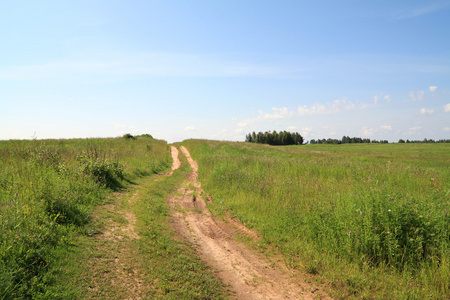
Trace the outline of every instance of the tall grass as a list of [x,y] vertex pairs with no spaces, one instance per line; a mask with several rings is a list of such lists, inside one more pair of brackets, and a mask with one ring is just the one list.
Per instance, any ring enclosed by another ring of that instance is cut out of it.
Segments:
[[[448,297],[450,293],[450,266],[448,258],[450,254],[450,145],[317,145],[281,147],[236,143],[191,140],[184,142],[200,165],[200,179],[208,193],[214,195],[213,209],[219,212],[225,210],[234,214],[244,223],[260,231],[265,243],[278,246],[292,266],[304,266],[311,273],[321,273],[334,280],[335,286],[346,285],[346,290],[357,296],[382,297],[396,295],[400,297]],[[362,280],[380,272],[384,273],[389,281],[379,278],[380,283],[369,285],[355,283],[355,275]],[[341,270],[343,276],[333,273],[333,268]],[[341,267],[333,266],[339,260]]]
[[0,299],[31,298],[63,298],[62,294],[56,295],[50,288],[59,268],[59,258],[72,241],[71,237],[74,232],[83,230],[83,226],[90,221],[89,217],[92,207],[107,198],[110,191],[121,188],[123,184],[131,181],[137,177],[165,169],[170,165],[166,142],[145,138],[135,140],[115,139],[98,139],[27,141],[0,141]]

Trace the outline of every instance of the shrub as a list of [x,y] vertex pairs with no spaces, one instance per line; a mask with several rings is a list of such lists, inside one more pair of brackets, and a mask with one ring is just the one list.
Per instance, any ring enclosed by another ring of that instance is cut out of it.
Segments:
[[81,155],[77,156],[77,160],[80,162],[81,168],[82,173],[93,177],[98,183],[103,184],[112,189],[116,189],[122,187],[118,179],[123,180],[124,178],[124,169],[122,164],[117,161],[105,158],[100,158],[93,152],[85,152]]
[[132,135],[129,133],[125,134],[123,136],[124,139],[132,140],[135,140],[136,138]]

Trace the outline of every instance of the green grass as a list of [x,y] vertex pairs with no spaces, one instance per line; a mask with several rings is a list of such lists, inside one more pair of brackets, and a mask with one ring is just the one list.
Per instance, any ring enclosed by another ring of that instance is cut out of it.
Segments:
[[[60,283],[73,286],[77,292],[72,295],[72,299],[120,299],[141,297],[145,299],[224,299],[227,295],[225,288],[211,268],[198,258],[191,244],[179,241],[170,226],[169,209],[166,203],[166,198],[177,190],[188,172],[187,162],[184,162],[183,167],[171,177],[154,175],[137,180],[136,184],[129,186],[127,190],[113,198],[105,205],[97,206],[94,212],[96,221],[93,225],[94,234],[80,236],[79,241],[64,268]],[[140,236],[139,240],[127,238],[116,240],[102,238],[101,233],[113,225],[127,224],[123,217],[124,212],[132,212],[136,217],[136,231]],[[136,291],[135,281],[141,282],[140,291]]]
[[[111,139],[8,141],[0,141],[0,299],[35,298],[65,298],[65,293],[71,294],[62,288],[56,292],[51,288],[59,274],[62,259],[74,240],[74,235],[78,232],[84,232],[90,221],[90,214],[93,208],[104,201],[112,190],[116,190],[137,179],[144,173],[154,173],[167,168],[171,163],[166,142],[145,138],[141,138],[132,141],[121,139]],[[88,159],[80,161],[80,155]]]
[[419,144],[317,145],[278,147],[240,143],[189,140],[184,142],[200,167],[200,180],[207,192],[215,197],[211,208],[217,215],[226,212],[236,216],[245,224],[256,229],[261,233],[264,243],[276,246],[280,249],[289,265],[301,268],[329,281],[333,295],[339,298],[447,298],[450,294],[450,266],[448,257],[450,253],[450,144]]
[[[183,167],[171,177],[159,176],[159,172],[168,172],[172,162],[167,143],[146,135],[134,138],[60,140],[0,141],[0,299],[121,299],[132,297],[179,299],[221,299],[227,297],[227,291],[214,272],[201,261],[190,244],[178,241],[170,225],[166,199],[181,183],[189,170],[187,161],[183,160]],[[141,239],[124,238],[116,241],[99,237],[113,226],[120,229],[130,223],[127,217],[131,212],[136,218],[135,230]],[[130,288],[138,279],[140,286],[139,291]]]

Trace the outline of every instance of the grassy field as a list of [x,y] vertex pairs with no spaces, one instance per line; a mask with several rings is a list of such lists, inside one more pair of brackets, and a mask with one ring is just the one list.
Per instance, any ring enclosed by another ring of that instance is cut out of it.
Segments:
[[317,274],[317,280],[328,282],[333,297],[345,299],[351,297],[359,298],[444,299],[450,296],[450,144],[400,144],[314,145],[279,147],[242,143],[220,142],[200,140],[189,140],[184,143],[200,166],[199,177],[207,193],[213,195],[213,203],[210,208],[217,214],[230,214],[236,216],[245,224],[258,230],[263,238],[262,242],[254,246],[263,249],[269,246],[278,247],[291,267],[304,269],[311,274]]
[[[146,283],[142,293],[150,298],[200,298],[225,297],[224,289],[211,270],[204,265],[189,246],[175,240],[173,232],[170,228],[165,200],[187,173],[187,168],[170,178],[157,175],[168,170],[172,162],[167,143],[144,135],[134,139],[117,138],[108,139],[0,141],[0,299],[123,299],[129,296],[128,290],[117,288],[106,274],[113,273],[108,263],[117,259],[117,250],[123,251],[124,264],[139,271],[136,278]],[[119,213],[105,210],[108,205],[114,205],[122,211],[136,216],[136,227],[141,237],[138,241],[123,240],[118,243],[109,243],[96,238],[104,228],[105,222],[112,220],[120,224],[127,221]],[[132,205],[123,200],[136,196]],[[94,281],[101,287],[96,290],[91,288]],[[136,268],[142,265],[143,269]]]
[[[246,225],[259,231],[263,239],[249,243],[262,252],[277,248],[283,255],[288,265],[313,274],[314,280],[326,284],[332,296],[343,299],[352,298],[444,299],[450,296],[450,144],[401,144],[315,145],[276,147],[256,144],[189,140],[184,142],[199,165],[200,180],[213,201],[209,205],[214,214],[236,216]],[[177,239],[170,227],[166,198],[175,191],[190,171],[184,158],[182,168],[171,177],[156,175],[169,170],[171,163],[167,142],[140,135],[137,139],[102,139],[7,141],[0,142],[0,299],[28,298],[33,299],[120,299],[129,295],[129,289],[110,283],[116,281],[137,280],[142,283],[135,295],[151,298],[226,298],[228,293],[212,270],[199,259],[190,245]],[[128,222],[124,216],[131,212],[136,218],[135,226],[139,239],[123,239],[110,243],[97,233]],[[124,267],[114,272],[118,259]]]

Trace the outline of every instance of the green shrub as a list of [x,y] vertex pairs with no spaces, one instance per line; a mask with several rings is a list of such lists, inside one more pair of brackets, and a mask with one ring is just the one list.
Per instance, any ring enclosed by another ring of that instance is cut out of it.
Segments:
[[136,138],[132,135],[129,133],[125,134],[123,136],[124,139],[132,140],[135,140]]
[[91,152],[86,152],[81,155],[77,156],[77,160],[79,161],[82,173],[91,176],[98,182],[105,185],[109,188],[116,189],[121,187],[120,180],[124,180],[124,168],[122,164],[117,161],[114,161],[110,159],[98,157],[95,153]]

